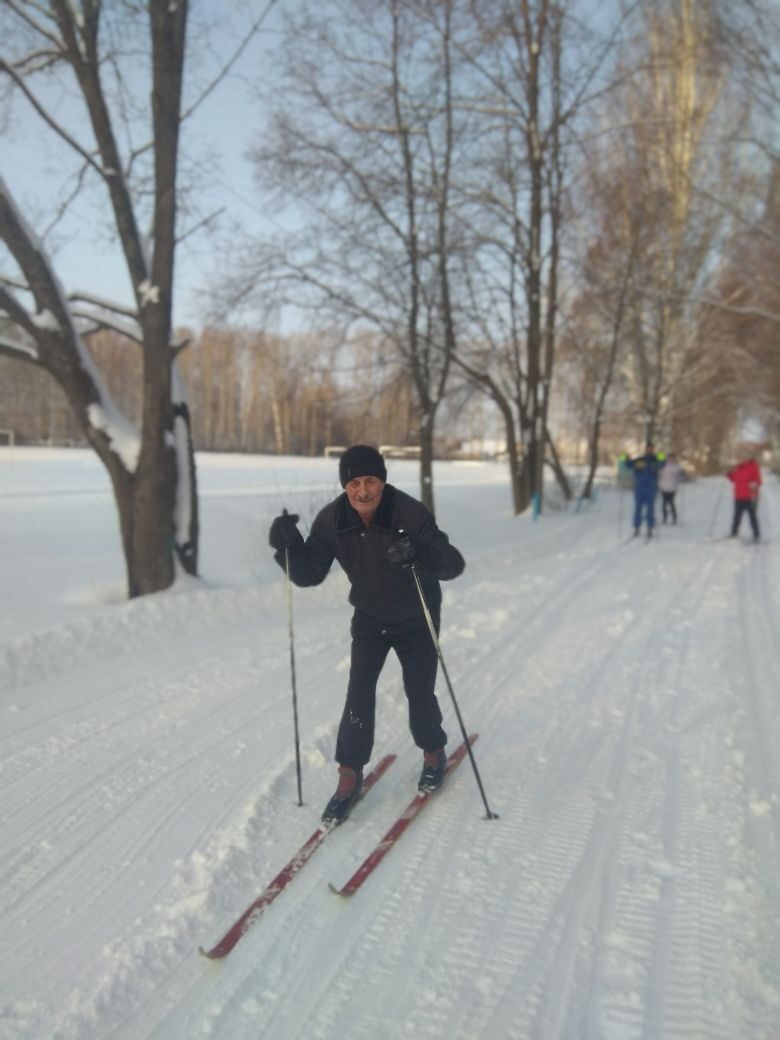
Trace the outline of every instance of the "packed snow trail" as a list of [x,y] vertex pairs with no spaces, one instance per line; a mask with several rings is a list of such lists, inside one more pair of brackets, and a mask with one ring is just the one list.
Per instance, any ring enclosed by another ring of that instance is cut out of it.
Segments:
[[[780,1017],[780,640],[778,636],[780,489],[769,477],[759,510],[766,543],[757,546],[707,537],[720,487],[716,478],[684,487],[683,525],[659,529],[653,544],[627,543],[628,501],[607,490],[586,510],[513,518],[503,466],[436,465],[437,519],[468,560],[465,575],[446,585],[441,645],[467,727],[481,731],[475,754],[496,820],[488,822],[467,761],[351,901],[334,900],[326,881],[350,876],[414,794],[421,756],[409,739],[399,667],[391,657],[380,681],[375,757],[396,752],[398,760],[360,812],[335,833],[223,964],[204,961],[196,949],[234,921],[315,827],[336,779],[332,756],[348,665],[347,585],[335,571],[319,589],[295,591],[295,631],[305,806],[297,808],[284,579],[265,544],[268,521],[285,505],[309,519],[336,489],[332,460],[202,459],[204,582],[184,582],[171,593],[124,604],[116,595],[121,569],[111,498],[85,452],[60,453],[54,474],[43,457],[17,450],[0,483],[1,580],[14,601],[0,631],[0,1039],[5,1040],[168,1040],[268,1038],[480,1040],[777,1040]],[[389,479],[415,494],[416,466],[392,461]],[[452,748],[460,739],[445,684],[438,689]],[[716,534],[729,525],[724,495]],[[22,583],[25,557],[35,563]]]

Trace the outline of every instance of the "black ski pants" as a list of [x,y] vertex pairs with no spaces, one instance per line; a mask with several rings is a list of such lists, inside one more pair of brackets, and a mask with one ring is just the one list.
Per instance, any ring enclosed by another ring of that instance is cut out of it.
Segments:
[[[390,650],[394,650],[401,664],[404,687],[408,703],[409,725],[415,744],[424,751],[434,751],[446,745],[447,737],[442,727],[442,715],[435,692],[438,657],[430,632],[422,616],[423,627],[402,631],[379,627],[356,611],[351,622],[351,666],[346,700],[339,728],[336,749],[336,762],[359,771],[370,759],[374,741],[376,688],[379,676]],[[439,627],[438,612],[433,618],[437,634]]]
[[754,538],[759,539],[760,535],[755,501],[751,499],[736,499],[734,503],[734,514],[731,532],[731,536],[736,536],[738,532],[741,522],[743,513],[747,512],[750,522]]
[[675,503],[675,491],[662,491],[662,515],[663,521],[665,524],[670,513],[673,525],[677,523],[677,513]]

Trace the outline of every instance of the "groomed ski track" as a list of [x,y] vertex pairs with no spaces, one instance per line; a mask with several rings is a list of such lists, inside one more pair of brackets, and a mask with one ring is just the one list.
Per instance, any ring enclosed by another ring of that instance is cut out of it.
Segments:
[[[346,583],[335,571],[322,588],[295,592],[295,644],[302,739],[304,808],[297,806],[284,577],[266,558],[266,524],[283,503],[310,517],[311,488],[257,493],[255,483],[211,492],[203,474],[204,521],[243,533],[249,584],[239,587],[185,585],[174,594],[77,613],[68,620],[13,633],[0,644],[0,821],[0,1040],[258,1040],[777,1040],[780,1013],[780,486],[769,477],[760,506],[765,545],[706,539],[719,485],[706,480],[685,488],[683,525],[660,530],[653,544],[625,545],[630,500],[605,491],[593,507],[541,519],[511,518],[504,469],[437,469],[438,520],[468,560],[464,576],[446,585],[441,645],[467,726],[481,733],[474,751],[491,805],[501,819],[487,822],[468,760],[351,901],[334,900],[326,881],[348,878],[413,795],[421,757],[408,738],[400,672],[391,658],[380,681],[376,754],[397,753],[395,766],[222,964],[206,962],[196,949],[223,932],[313,830],[335,780],[332,752],[348,667]],[[105,524],[113,523],[110,495],[97,490],[56,505],[78,525],[79,510],[102,510]],[[461,741],[445,685],[438,688],[452,747]],[[5,512],[0,491],[0,515],[7,530],[24,519],[24,494]],[[410,464],[400,485],[415,494],[416,471]]]

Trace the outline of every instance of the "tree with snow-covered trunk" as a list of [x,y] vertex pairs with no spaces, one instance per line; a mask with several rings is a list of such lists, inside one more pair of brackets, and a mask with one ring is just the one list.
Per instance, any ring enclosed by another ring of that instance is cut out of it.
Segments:
[[[113,115],[104,79],[116,63],[117,22],[105,39],[101,34],[102,5],[86,0],[80,5],[54,0],[47,6],[6,2],[2,6],[3,22],[21,48],[15,57],[0,57],[0,70],[8,83],[22,94],[52,133],[78,156],[81,168],[76,181],[95,175],[108,192],[113,220],[135,296],[135,309],[125,310],[84,294],[68,297],[58,279],[51,258],[23,216],[5,181],[0,182],[0,236],[19,272],[0,276],[0,311],[6,317],[1,353],[45,368],[62,387],[86,437],[109,471],[117,503],[130,597],[168,588],[175,576],[174,551],[187,572],[197,572],[198,524],[194,458],[187,407],[175,368],[176,345],[172,341],[173,274],[176,243],[176,183],[188,4],[150,0],[149,9],[152,144],[134,149],[123,162],[116,129],[128,116],[121,103]],[[140,345],[143,358],[142,411],[140,429],[117,409],[88,349],[88,334],[105,326],[115,328]],[[46,85],[36,92],[35,75],[62,71],[74,76],[94,139],[88,146],[55,118],[45,101]],[[132,186],[131,167],[149,152],[154,160],[142,190],[152,197],[150,242],[140,232],[141,207]]]

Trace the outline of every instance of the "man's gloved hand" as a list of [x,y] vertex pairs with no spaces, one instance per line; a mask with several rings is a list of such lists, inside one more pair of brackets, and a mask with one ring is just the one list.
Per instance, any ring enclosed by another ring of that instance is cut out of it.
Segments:
[[399,532],[399,534],[387,549],[387,558],[392,567],[399,570],[407,569],[414,565],[423,567],[429,556],[426,544],[418,535],[407,532]]
[[299,516],[295,514],[289,514],[285,512],[274,519],[269,530],[269,543],[274,550],[281,551],[294,547],[303,541],[302,536],[297,527]]

